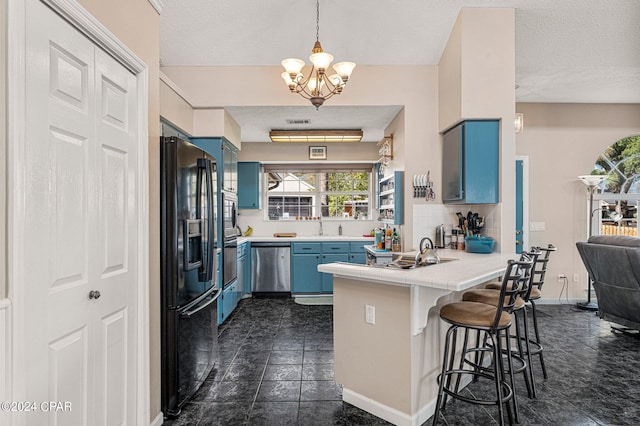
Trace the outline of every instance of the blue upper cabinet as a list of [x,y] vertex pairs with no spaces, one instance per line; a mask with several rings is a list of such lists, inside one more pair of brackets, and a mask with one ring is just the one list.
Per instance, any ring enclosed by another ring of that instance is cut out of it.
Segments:
[[242,209],[261,209],[261,187],[262,165],[258,162],[238,162],[238,207]]
[[443,202],[454,204],[494,204],[499,202],[499,120],[467,120],[446,131],[443,136],[443,181],[442,186]]
[[211,155],[215,157],[218,183],[219,187],[228,192],[237,193],[238,183],[238,168],[237,164],[238,150],[235,145],[223,137],[199,137],[190,139],[191,142]]

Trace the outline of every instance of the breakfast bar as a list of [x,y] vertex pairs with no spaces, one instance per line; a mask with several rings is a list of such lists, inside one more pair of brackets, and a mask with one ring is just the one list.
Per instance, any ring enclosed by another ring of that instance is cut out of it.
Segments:
[[460,300],[462,292],[499,277],[505,272],[507,260],[517,258],[516,254],[475,254],[446,249],[440,251],[440,255],[449,261],[438,264],[409,269],[367,266],[341,263],[322,264],[317,267],[320,272],[333,274],[334,278],[334,369],[336,382],[343,386],[343,400],[390,422],[397,425],[421,425],[433,414],[437,395],[436,378],[440,371],[446,327],[439,319],[439,307],[450,302]]

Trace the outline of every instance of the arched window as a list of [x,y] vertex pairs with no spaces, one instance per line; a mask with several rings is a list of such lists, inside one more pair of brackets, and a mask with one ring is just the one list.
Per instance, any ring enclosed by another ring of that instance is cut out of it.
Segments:
[[640,197],[640,136],[631,136],[619,140],[607,148],[597,159],[592,174],[603,174],[607,176],[594,196],[594,200],[598,201],[599,210],[602,214],[596,215],[593,211],[594,217],[599,217],[598,221],[594,220],[593,234],[638,236],[638,208]]

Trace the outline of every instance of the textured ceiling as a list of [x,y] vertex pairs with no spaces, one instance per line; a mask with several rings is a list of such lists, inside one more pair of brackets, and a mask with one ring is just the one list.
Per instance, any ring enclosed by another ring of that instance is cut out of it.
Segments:
[[[361,65],[423,64],[434,65],[438,62],[461,7],[510,7],[516,9],[516,98],[518,102],[640,103],[640,0],[320,0],[320,39],[324,48],[335,56],[336,61],[349,60]],[[279,65],[281,59],[288,57],[307,58],[315,38],[315,2],[311,0],[165,0],[160,22],[160,48],[161,64],[165,66],[182,66]],[[243,141],[245,137],[244,119],[238,119],[239,109],[232,114],[243,127]]]

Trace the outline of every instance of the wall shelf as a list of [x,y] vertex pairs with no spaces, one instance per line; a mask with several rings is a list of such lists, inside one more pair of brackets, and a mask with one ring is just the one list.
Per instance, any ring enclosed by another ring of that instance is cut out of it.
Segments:
[[403,224],[403,181],[404,171],[395,171],[387,176],[383,177],[378,180],[377,189],[378,194],[377,198],[378,204],[377,208],[378,214],[377,220],[386,224],[399,225]]

